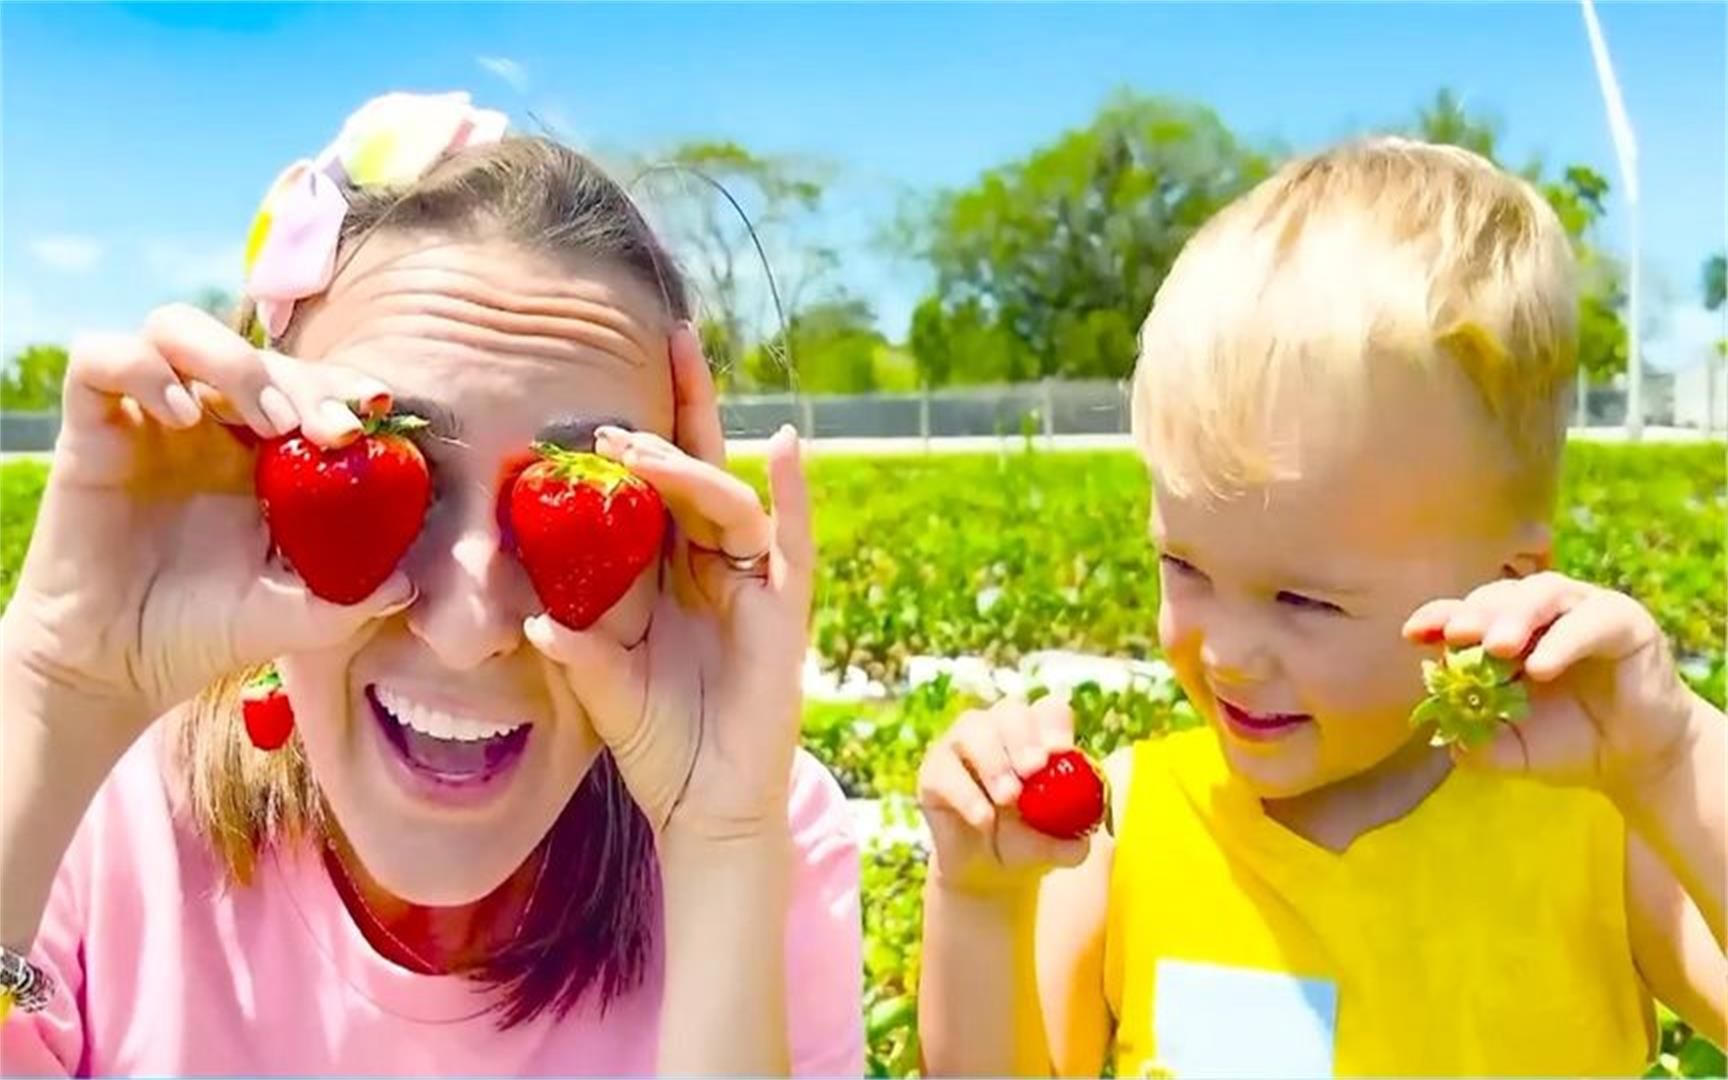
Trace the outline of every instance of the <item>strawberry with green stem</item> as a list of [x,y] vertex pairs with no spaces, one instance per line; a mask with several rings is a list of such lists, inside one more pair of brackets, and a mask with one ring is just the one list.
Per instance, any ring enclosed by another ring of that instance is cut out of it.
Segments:
[[275,750],[284,744],[292,733],[293,713],[279,675],[273,666],[247,684],[242,693],[242,717],[250,739],[259,749],[267,751]]
[[596,453],[577,451],[542,442],[532,446],[538,459],[519,471],[509,486],[507,511],[509,534],[539,598],[553,619],[572,629],[585,630],[617,603],[660,554],[666,530],[666,508],[654,487],[619,463]]
[[1409,720],[1414,728],[1433,723],[1436,729],[1430,741],[1433,746],[1459,745],[1468,750],[1489,741],[1502,724],[1514,724],[1527,714],[1529,706],[1528,690],[1515,662],[1489,654],[1481,644],[1463,648],[1448,648],[1439,660],[1423,660],[1423,676],[1428,695],[1413,712]]
[[431,487],[428,464],[410,436],[427,427],[425,419],[403,413],[365,417],[359,437],[334,449],[317,445],[297,431],[260,443],[253,474],[257,497],[274,546],[315,595],[336,603],[353,604],[372,594],[391,575],[420,532],[430,503]]

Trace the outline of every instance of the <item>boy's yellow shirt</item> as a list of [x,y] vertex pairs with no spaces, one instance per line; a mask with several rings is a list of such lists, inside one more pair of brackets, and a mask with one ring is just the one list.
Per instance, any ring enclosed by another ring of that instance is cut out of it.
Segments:
[[1656,1021],[1631,956],[1625,906],[1625,830],[1617,811],[1598,793],[1457,769],[1407,817],[1362,835],[1341,855],[1312,844],[1265,816],[1256,797],[1229,771],[1212,730],[1194,729],[1136,745],[1112,874],[1106,941],[1106,994],[1117,1023],[1117,1076],[1530,1075],[1642,1075],[1652,1052]]

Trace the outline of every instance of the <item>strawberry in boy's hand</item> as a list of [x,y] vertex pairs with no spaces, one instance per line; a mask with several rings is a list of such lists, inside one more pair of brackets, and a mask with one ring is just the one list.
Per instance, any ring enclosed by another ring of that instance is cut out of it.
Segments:
[[406,414],[365,418],[361,435],[347,445],[332,449],[319,446],[298,432],[261,442],[255,464],[255,489],[273,544],[315,595],[338,604],[353,604],[372,594],[393,572],[420,532],[430,501],[430,479],[426,460],[407,434],[427,426],[423,419]]
[[508,509],[511,536],[539,598],[556,621],[575,630],[586,630],[627,593],[642,572],[659,558],[666,526],[664,505],[656,489],[621,465],[598,454],[574,451],[547,444],[535,444],[540,459],[520,472],[509,490]]
[[1017,803],[1017,809],[1024,822],[1041,833],[1060,839],[1076,839],[1091,834],[1104,820],[1109,800],[1107,783],[1102,772],[1081,750],[1069,749],[1053,753],[1043,767],[1025,779]]

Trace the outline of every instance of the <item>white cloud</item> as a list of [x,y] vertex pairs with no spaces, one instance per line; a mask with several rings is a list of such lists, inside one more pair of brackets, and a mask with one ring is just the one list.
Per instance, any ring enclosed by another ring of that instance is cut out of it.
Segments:
[[212,287],[236,292],[240,284],[243,265],[244,246],[242,242],[225,241],[215,242],[162,238],[145,242],[142,256],[146,266],[166,293],[183,294]]
[[519,93],[526,93],[529,83],[528,72],[524,65],[517,61],[508,57],[480,56],[476,58],[478,65],[509,85]]
[[50,269],[66,273],[83,273],[94,269],[101,263],[104,253],[103,245],[92,238],[69,234],[43,236],[31,242],[30,249],[35,258]]

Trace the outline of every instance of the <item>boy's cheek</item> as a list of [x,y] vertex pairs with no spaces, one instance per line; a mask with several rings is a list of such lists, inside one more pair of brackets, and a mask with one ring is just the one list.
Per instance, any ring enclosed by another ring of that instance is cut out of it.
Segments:
[[1189,610],[1189,605],[1167,595],[1161,600],[1158,616],[1158,632],[1160,645],[1164,652],[1172,656],[1186,649],[1197,652],[1198,634],[1198,624]]

